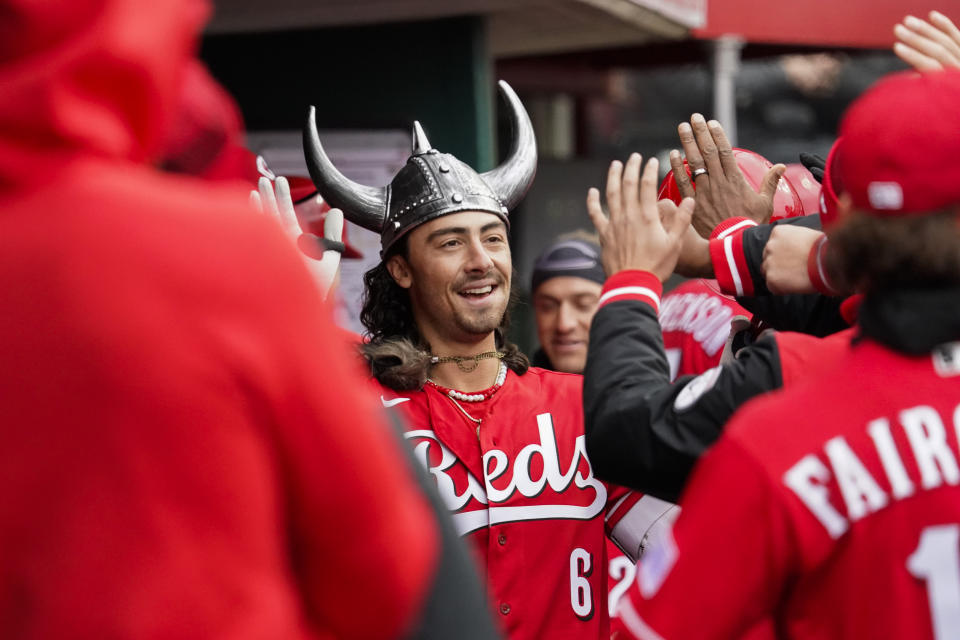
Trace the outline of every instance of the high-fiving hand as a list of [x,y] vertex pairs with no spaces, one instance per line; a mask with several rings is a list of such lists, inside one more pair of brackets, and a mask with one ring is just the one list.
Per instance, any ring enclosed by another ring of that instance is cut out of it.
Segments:
[[699,114],[693,114],[690,123],[679,124],[678,132],[688,164],[695,177],[692,181],[683,165],[683,159],[678,151],[670,152],[670,162],[681,196],[695,198],[696,204],[692,222],[693,226],[702,237],[707,238],[718,224],[731,217],[745,216],[760,224],[769,222],[774,206],[774,197],[781,177],[786,168],[782,163],[771,167],[760,186],[759,192],[755,191],[747,181],[738,165],[730,143],[721,125],[715,119],[708,122]]
[[960,68],[960,31],[948,17],[936,11],[931,11],[928,16],[929,22],[909,15],[893,28],[898,41],[893,48],[896,55],[919,71],[929,71],[950,68]]
[[602,263],[608,276],[623,270],[644,270],[653,273],[664,282],[673,272],[680,254],[684,235],[689,226],[694,207],[693,198],[685,198],[679,206],[668,200],[657,201],[658,161],[654,158],[649,159],[640,176],[642,157],[634,152],[625,165],[618,161],[611,162],[607,177],[606,194],[609,217],[603,212],[598,189],[590,188],[587,197],[588,213],[599,235],[602,249]]

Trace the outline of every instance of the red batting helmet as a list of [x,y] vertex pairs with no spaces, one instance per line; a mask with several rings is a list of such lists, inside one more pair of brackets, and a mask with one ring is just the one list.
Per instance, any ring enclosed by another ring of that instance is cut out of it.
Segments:
[[[774,207],[771,221],[776,221],[784,218],[801,216],[805,214],[804,204],[794,185],[784,176],[779,183],[774,198]],[[733,152],[738,166],[743,173],[748,183],[754,190],[758,190],[765,176],[773,164],[761,155],[749,150],[734,148]],[[671,169],[667,174],[661,184],[658,199],[668,198],[679,204],[682,199]],[[684,167],[688,175],[691,173],[685,159]]]
[[797,192],[802,202],[804,213],[808,215],[818,212],[820,208],[821,185],[810,171],[802,163],[792,163],[786,165],[786,170],[784,175]]

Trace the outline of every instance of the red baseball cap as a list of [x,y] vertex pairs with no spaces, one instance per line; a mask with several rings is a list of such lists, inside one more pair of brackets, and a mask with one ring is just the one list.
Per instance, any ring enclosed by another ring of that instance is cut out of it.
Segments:
[[838,214],[838,206],[839,194],[843,192],[841,180],[837,174],[838,160],[843,140],[842,136],[835,141],[828,154],[825,165],[823,181],[821,187],[819,207],[822,228],[827,229],[836,221]]
[[[784,218],[800,216],[804,215],[804,207],[798,192],[789,179],[781,178],[774,196],[774,209],[770,221],[776,221]],[[773,165],[770,161],[761,155],[749,150],[734,148],[733,152],[738,166],[743,173],[748,183],[754,190],[758,190],[766,174]],[[659,190],[658,199],[670,199],[679,204],[682,199],[671,169],[666,175]],[[685,159],[684,167],[688,175],[692,174]]]
[[843,118],[840,129],[843,140],[843,150],[835,159],[837,177],[842,185],[840,192],[848,194],[855,209],[879,216],[934,212],[960,203],[960,126],[956,122],[960,104],[960,71],[951,70],[925,73],[904,72],[886,76],[853,103]]

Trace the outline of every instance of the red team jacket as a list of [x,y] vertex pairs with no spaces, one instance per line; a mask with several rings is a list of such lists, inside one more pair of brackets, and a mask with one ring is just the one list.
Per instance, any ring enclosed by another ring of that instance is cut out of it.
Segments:
[[606,592],[606,532],[612,532],[638,546],[649,528],[672,505],[596,480],[585,454],[580,376],[531,368],[521,377],[509,371],[502,389],[484,402],[459,402],[467,413],[482,420],[480,427],[463,415],[451,399],[429,385],[421,392],[397,392],[383,388],[382,404],[402,410],[408,423],[406,436],[416,455],[434,477],[459,532],[469,539],[489,586],[491,604],[510,638],[607,638],[609,634]]
[[[640,578],[620,607],[637,638],[735,638],[757,621],[772,615],[782,638],[956,638],[960,625],[960,457],[957,438],[960,419],[960,343],[950,343],[925,356],[905,356],[868,339],[853,343],[833,370],[749,403],[729,424],[723,436],[696,469],[683,502],[685,509],[671,535],[644,556],[659,569]],[[677,616],[695,601],[697,616]],[[716,500],[721,495],[736,496],[737,500]],[[851,403],[851,391],[864,401]]]

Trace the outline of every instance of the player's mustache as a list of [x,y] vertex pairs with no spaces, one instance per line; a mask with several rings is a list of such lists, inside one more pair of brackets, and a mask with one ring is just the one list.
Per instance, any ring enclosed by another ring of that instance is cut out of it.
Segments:
[[481,275],[472,275],[460,278],[454,284],[454,289],[459,290],[466,288],[470,288],[469,285],[476,283],[481,283],[488,284],[492,283],[498,286],[504,286],[506,283],[506,278],[498,271],[492,269]]

